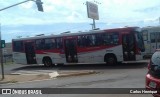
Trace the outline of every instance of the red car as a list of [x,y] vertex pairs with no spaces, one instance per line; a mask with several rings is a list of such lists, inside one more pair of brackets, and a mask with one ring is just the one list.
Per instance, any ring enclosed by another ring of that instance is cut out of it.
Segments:
[[160,97],[160,50],[156,50],[156,51],[152,56],[149,64],[148,65],[148,72],[146,76],[146,86],[145,86],[147,90],[150,90],[157,91],[157,93],[152,95],[155,97]]

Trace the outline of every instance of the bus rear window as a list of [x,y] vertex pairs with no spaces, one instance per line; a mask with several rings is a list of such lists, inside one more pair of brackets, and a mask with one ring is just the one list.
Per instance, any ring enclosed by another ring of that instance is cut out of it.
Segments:
[[13,44],[13,51],[16,52],[23,52],[23,42],[21,41],[14,41]]

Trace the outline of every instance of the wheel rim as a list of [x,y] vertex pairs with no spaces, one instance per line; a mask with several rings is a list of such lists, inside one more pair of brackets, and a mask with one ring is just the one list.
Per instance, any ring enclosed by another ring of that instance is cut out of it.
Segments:
[[114,64],[115,63],[115,59],[113,58],[109,58],[108,61],[109,64]]
[[45,66],[51,66],[51,64],[50,60],[45,60],[44,63]]

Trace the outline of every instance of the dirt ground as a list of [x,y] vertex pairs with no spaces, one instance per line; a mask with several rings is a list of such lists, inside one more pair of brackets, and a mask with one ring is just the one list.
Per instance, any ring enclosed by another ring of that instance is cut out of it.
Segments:
[[50,76],[48,75],[38,74],[40,75],[5,75],[5,77],[2,81],[2,79],[0,80],[0,84],[9,83],[13,83],[22,82],[33,81],[37,80],[50,79]]
[[62,77],[75,76],[85,75],[97,73],[98,72],[92,71],[87,71],[83,70],[85,71],[78,71],[80,72],[75,71],[63,72],[54,72],[50,73],[46,74],[48,73],[44,74],[15,74],[5,75],[5,77],[2,81],[2,79],[0,80],[0,84],[11,83],[23,82],[34,81],[39,80],[50,79],[58,77]]

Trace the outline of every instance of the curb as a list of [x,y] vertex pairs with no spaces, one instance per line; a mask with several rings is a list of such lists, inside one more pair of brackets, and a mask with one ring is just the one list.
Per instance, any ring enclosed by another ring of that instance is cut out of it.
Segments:
[[0,84],[11,84],[13,82],[7,81],[5,82],[0,82]]
[[95,71],[86,71],[84,72],[74,72],[66,74],[61,74],[56,77],[63,77],[76,76],[85,75],[99,73]]
[[[21,83],[34,82],[39,81],[52,80],[56,78],[59,78],[73,76],[79,76],[84,75],[95,74],[99,72],[93,71],[82,71],[84,72],[80,71],[82,72],[73,72],[67,73],[69,72],[64,72],[58,73],[60,74],[55,77],[46,79],[39,80],[25,81],[20,82],[18,81],[13,82],[11,81],[3,81],[5,82],[1,81],[0,84],[13,84],[11,85]],[[62,74],[65,73],[67,74]]]

